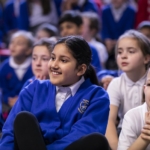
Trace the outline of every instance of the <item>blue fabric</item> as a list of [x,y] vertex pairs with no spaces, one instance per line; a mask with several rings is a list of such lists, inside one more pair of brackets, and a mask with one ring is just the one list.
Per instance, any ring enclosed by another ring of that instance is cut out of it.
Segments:
[[118,70],[102,70],[97,73],[97,78],[98,76],[99,81],[105,76],[110,75],[114,77],[118,77]]
[[22,89],[31,83],[35,80],[36,80],[36,77],[34,75],[33,77],[27,80],[23,86]]
[[11,30],[29,30],[29,17],[27,4],[26,2],[22,0],[20,3],[20,13],[19,11],[20,15],[19,16],[15,16],[14,6],[14,2],[13,0],[9,0],[6,4],[4,8],[4,23],[5,31],[6,33]]
[[[92,1],[94,0],[86,0],[86,2],[84,6],[83,7],[79,7],[77,6],[73,7],[72,11],[73,10],[78,10],[82,12],[88,11],[92,11],[98,13],[99,13],[99,11],[97,5]],[[57,10],[58,16],[60,16],[62,14],[61,7],[62,0],[54,0]]]
[[2,94],[0,89],[0,133],[2,131],[3,123],[4,123],[4,119],[2,117]]
[[0,7],[0,48],[1,46],[2,38],[4,33],[3,28],[4,27],[3,20],[3,12],[1,6]]
[[0,142],[0,149],[7,150],[12,150],[14,147],[13,128],[13,124],[15,116],[21,111],[28,111],[35,115],[40,125],[44,138],[51,144],[47,145],[47,150],[62,150],[70,144],[83,136],[94,132],[98,132],[104,135],[106,130],[108,120],[109,110],[109,100],[107,92],[99,86],[92,84],[89,79],[86,79],[79,88],[77,92],[74,96],[67,99],[62,106],[59,112],[56,111],[55,103],[56,87],[50,83],[50,80],[36,80],[23,89],[20,94],[18,100],[12,109],[4,125],[3,130],[3,134],[2,138]]
[[105,7],[104,8],[102,11],[102,39],[104,40],[108,38],[115,40],[117,40],[121,34],[122,35],[126,30],[132,29],[134,28],[135,18],[135,14],[136,14],[133,8],[129,6],[126,8],[122,15],[121,19],[117,22],[115,21],[111,10],[111,6],[110,5]]
[[99,56],[98,58],[98,53],[94,46],[93,46],[89,44],[90,47],[92,52],[92,59],[91,63],[95,69],[96,73],[100,71],[102,68],[101,64],[100,61],[101,63]]
[[22,88],[22,87],[27,80],[33,76],[32,70],[30,65],[26,72],[22,80],[19,80],[14,70],[9,64],[9,59],[7,59],[1,64],[0,69],[0,87],[2,90],[2,95],[4,103],[8,104],[8,97],[12,97],[17,96]]

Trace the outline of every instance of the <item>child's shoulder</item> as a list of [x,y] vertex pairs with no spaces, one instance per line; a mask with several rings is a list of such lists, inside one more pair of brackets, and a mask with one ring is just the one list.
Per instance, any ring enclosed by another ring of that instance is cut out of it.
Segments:
[[7,59],[3,61],[0,65],[0,69],[2,69],[7,66],[9,66],[9,58],[7,58]]
[[111,5],[106,5],[102,7],[102,11],[105,12],[109,11],[111,9],[110,6]]
[[126,77],[125,73],[122,73],[120,76],[116,77],[112,80],[112,82],[121,83],[125,80],[125,75]]

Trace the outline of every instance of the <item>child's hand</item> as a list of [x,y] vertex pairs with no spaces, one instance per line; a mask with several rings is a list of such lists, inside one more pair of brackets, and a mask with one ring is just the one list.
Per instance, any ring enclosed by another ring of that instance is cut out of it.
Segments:
[[46,78],[46,76],[42,75],[37,75],[37,77],[36,78],[40,80],[45,80]]
[[112,80],[114,77],[109,75],[110,76],[106,76],[102,78],[101,82],[104,89],[106,90],[109,84]]
[[10,107],[13,107],[18,98],[18,96],[14,96],[16,97],[9,97],[8,99],[8,103]]
[[145,124],[142,130],[141,134],[141,138],[148,141],[149,143],[150,141],[150,112],[146,112],[145,115]]

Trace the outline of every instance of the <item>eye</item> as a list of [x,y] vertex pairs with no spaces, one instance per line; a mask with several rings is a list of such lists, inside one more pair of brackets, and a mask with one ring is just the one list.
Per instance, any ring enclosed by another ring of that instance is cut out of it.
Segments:
[[51,56],[50,59],[50,61],[54,61],[55,59],[55,57]]
[[49,58],[42,58],[43,61],[49,61]]
[[32,57],[32,61],[33,59],[35,62],[36,58],[37,57]]
[[129,53],[133,53],[135,52],[130,50]]
[[147,83],[147,86],[150,86],[150,83]]
[[61,59],[62,62],[64,63],[69,62],[65,59]]
[[117,53],[120,54],[123,52],[119,50],[118,51]]

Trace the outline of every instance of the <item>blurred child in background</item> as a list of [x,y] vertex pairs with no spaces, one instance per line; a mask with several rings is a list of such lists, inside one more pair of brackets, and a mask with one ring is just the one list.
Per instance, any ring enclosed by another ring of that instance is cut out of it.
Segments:
[[150,21],[143,21],[138,25],[137,30],[144,34],[146,37],[147,35],[147,37],[150,41]]
[[54,26],[50,24],[44,24],[40,26],[36,32],[35,39],[36,41],[40,39],[46,37],[44,38],[57,37],[58,35],[58,29]]
[[11,107],[14,105],[17,99],[19,93],[26,80],[32,77],[33,75],[31,67],[31,57],[33,42],[34,40],[32,34],[28,32],[24,31],[19,31],[13,34],[9,45],[10,53],[10,58],[9,58],[2,63],[0,67],[0,87],[2,90],[2,98],[4,103]]
[[44,80],[45,79],[49,79],[48,70],[48,61],[49,63],[51,53],[54,45],[54,41],[51,40],[47,38],[43,38],[41,39],[37,42],[35,43],[33,47],[32,58],[32,69],[34,76],[25,83],[24,87],[36,79]]
[[[70,11],[72,10],[68,11],[67,11],[62,14],[59,21],[60,34],[62,37],[72,35],[82,35],[83,25],[83,23],[82,18],[80,13],[76,11]],[[98,54],[96,48],[90,44],[90,46],[92,53],[92,62],[91,62],[94,67],[96,71],[96,72],[100,71],[102,67],[101,68],[100,60],[98,56]]]
[[[119,67],[123,72],[120,77],[117,77],[112,80],[109,85],[107,91],[109,95],[110,99],[110,111],[108,124],[106,134],[106,136],[109,142],[110,146],[113,150],[117,150],[118,140],[118,135],[120,132],[122,128],[122,123],[124,116],[125,113],[132,108],[133,108],[142,104],[142,99],[141,95],[143,89],[143,85],[145,84],[148,67],[148,65],[150,61],[150,45],[149,41],[147,37],[141,33],[135,30],[129,30],[120,37],[116,46],[116,55],[117,63]],[[116,119],[118,115],[120,119],[121,120],[119,124],[116,129]],[[117,132],[118,129],[118,134]]]
[[83,28],[82,35],[86,41],[95,46],[96,49],[98,53],[101,63],[103,67],[104,68],[105,68],[105,64],[107,60],[108,56],[108,53],[105,46],[100,41],[100,18],[96,13],[92,12],[84,12],[83,14],[82,12],[83,24]]

